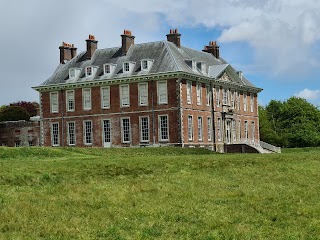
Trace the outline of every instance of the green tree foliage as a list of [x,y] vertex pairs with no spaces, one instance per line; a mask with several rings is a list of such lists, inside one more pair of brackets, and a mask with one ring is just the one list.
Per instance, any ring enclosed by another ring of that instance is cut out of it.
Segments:
[[10,106],[19,106],[24,108],[29,112],[30,116],[30,117],[38,115],[37,114],[37,108],[39,108],[39,104],[36,102],[19,101],[18,102],[10,103]]
[[292,97],[285,101],[284,102],[273,100],[265,107],[259,107],[260,121],[260,128],[261,140],[278,146],[287,147],[305,147],[320,146],[320,111],[313,105],[304,99],[295,97]]
[[24,108],[19,106],[7,106],[3,108],[1,108],[0,113],[0,122],[5,121],[10,121],[25,120],[29,120],[30,116],[29,112]]

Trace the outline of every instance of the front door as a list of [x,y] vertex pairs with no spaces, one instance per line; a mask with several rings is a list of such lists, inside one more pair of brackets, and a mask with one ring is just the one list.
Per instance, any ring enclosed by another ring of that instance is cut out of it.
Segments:
[[111,147],[111,124],[110,119],[106,120],[103,120],[103,146],[106,147]]

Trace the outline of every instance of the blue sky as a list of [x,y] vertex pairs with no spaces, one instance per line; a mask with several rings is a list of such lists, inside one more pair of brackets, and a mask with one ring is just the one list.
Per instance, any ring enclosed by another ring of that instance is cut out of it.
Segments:
[[237,69],[242,71],[247,78],[257,86],[264,89],[259,96],[259,102],[264,105],[272,99],[284,100],[292,96],[302,96],[319,107],[320,103],[320,1],[314,0],[178,0],[138,0],[134,2],[126,0],[119,1],[97,0],[88,2],[84,0],[30,0],[22,2],[18,0],[0,0],[0,28],[1,32],[0,43],[0,67],[2,74],[0,78],[0,105],[20,100],[33,101],[39,101],[38,93],[30,88],[40,84],[53,73],[59,62],[59,47],[62,41],[75,44],[79,52],[85,51],[85,41],[89,34],[94,34],[99,42],[97,48],[103,48],[120,46],[120,35],[124,29],[129,29],[136,36],[135,43],[164,40],[170,28],[178,28],[182,36],[182,45],[199,50],[211,40],[216,40],[220,46],[220,55]]

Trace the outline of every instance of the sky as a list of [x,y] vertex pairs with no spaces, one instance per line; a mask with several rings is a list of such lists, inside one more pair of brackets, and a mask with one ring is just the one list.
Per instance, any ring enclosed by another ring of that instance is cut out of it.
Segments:
[[273,99],[282,101],[294,96],[301,97],[320,107],[320,1],[316,0],[164,0],[123,0],[119,1],[109,0],[30,0],[26,1],[16,0],[0,0],[0,78],[0,106],[17,101],[39,101],[39,94],[30,87],[39,85],[52,75],[59,63],[59,47],[62,42],[73,43],[78,49],[78,54],[86,49],[85,40],[92,33],[98,41],[98,48],[116,47],[121,45],[121,35],[124,29],[129,29],[135,37],[135,43],[140,43],[164,40],[170,29],[178,29],[181,34],[181,44],[199,51],[212,40],[216,40],[220,48],[220,55],[237,70],[241,71],[256,86],[264,89],[259,95],[259,104],[266,105]]

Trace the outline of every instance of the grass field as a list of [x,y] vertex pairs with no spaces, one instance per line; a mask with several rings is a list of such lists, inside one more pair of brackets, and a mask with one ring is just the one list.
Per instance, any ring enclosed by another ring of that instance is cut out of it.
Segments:
[[203,149],[157,148],[127,149],[28,148],[8,148],[0,147],[0,239],[205,239],[320,239],[320,149],[284,149],[282,154],[215,154]]

